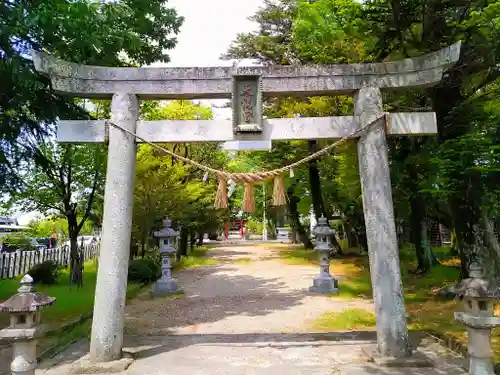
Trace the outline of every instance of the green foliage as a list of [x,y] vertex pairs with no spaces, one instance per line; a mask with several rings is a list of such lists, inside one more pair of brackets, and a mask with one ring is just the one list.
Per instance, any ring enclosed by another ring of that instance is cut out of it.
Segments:
[[[496,189],[490,182],[497,180],[498,168],[496,145],[498,138],[498,103],[500,71],[498,67],[500,52],[497,41],[500,34],[498,11],[500,4],[497,0],[483,2],[473,1],[465,7],[461,2],[436,0],[426,2],[412,1],[396,6],[382,0],[371,0],[365,3],[364,16],[367,25],[378,38],[374,52],[377,59],[410,57],[424,54],[461,40],[462,44],[459,62],[448,69],[440,84],[413,96],[407,95],[408,102],[413,106],[430,107],[435,111],[438,121],[439,138],[435,140],[420,141],[404,147],[410,152],[399,153],[397,162],[408,176],[400,193],[410,195],[412,201],[427,202],[430,192],[438,202],[421,208],[427,215],[432,214],[454,226],[462,265],[461,277],[466,277],[468,264],[476,255],[483,259],[488,273],[497,274],[500,267],[500,253],[496,238],[486,233],[492,221],[498,219]],[[401,148],[403,141],[395,146]]]
[[[439,137],[406,137],[389,139],[391,175],[396,218],[399,226],[410,227],[417,254],[428,248],[424,227],[430,218],[455,229],[462,262],[462,276],[466,275],[469,258],[479,254],[489,260],[490,273],[497,274],[500,267],[500,245],[487,229],[500,217],[498,202],[498,124],[499,71],[500,51],[497,47],[500,31],[498,11],[500,4],[497,0],[482,2],[472,1],[466,8],[461,2],[436,0],[424,2],[412,1],[397,4],[383,0],[370,0],[362,3],[348,0],[334,0],[298,1],[276,0],[265,2],[253,18],[261,27],[255,32],[239,35],[229,49],[228,57],[255,57],[274,64],[307,63],[323,64],[394,60],[423,55],[462,40],[460,61],[445,73],[441,83],[435,87],[406,92],[384,93],[384,103],[388,111],[434,110],[437,114]],[[351,144],[317,163],[322,177],[322,194],[327,206],[340,210],[346,232],[361,234],[364,230],[361,196],[356,167],[355,147]],[[349,114],[349,98],[335,102],[329,97],[322,100],[308,98],[303,100],[275,99],[266,101],[266,114],[270,117],[289,117],[295,113],[310,116]],[[308,153],[305,142],[276,142],[265,158],[255,156],[253,165],[271,167],[301,158]],[[311,204],[306,170],[295,170],[295,179],[290,179],[286,185],[294,187],[294,194],[300,196],[299,209],[304,215]],[[433,257],[424,256],[417,262],[419,270],[425,272],[430,268],[422,259]]]
[[259,31],[250,33],[238,34],[235,41],[231,44],[223,58],[235,58],[239,59],[244,58],[256,58],[262,61],[266,62],[270,61],[274,63],[287,65],[295,61],[296,52],[291,42],[292,21],[297,11],[297,0],[264,0],[263,4],[256,13],[249,19],[259,25]]
[[[252,19],[260,24],[258,31],[239,35],[230,47],[226,56],[232,58],[250,57],[276,64],[328,64],[342,62],[356,62],[372,59],[367,50],[367,43],[375,38],[368,37],[362,21],[362,4],[352,1],[342,1],[322,0],[310,4],[300,1],[277,0],[265,2]],[[316,163],[312,162],[293,169],[294,177],[285,179],[287,192],[295,203],[300,214],[306,217],[313,203],[317,215],[324,213],[331,216],[338,211],[345,217],[346,224],[355,232],[364,231],[358,177],[356,173],[345,174],[351,178],[344,183],[336,177],[344,159],[349,162],[348,167],[352,167],[352,158],[345,158],[340,153],[330,157],[326,157]],[[266,100],[264,113],[268,117],[292,117],[296,115],[308,117],[348,115],[352,114],[353,104],[352,98],[343,96],[332,97],[292,98],[270,98]],[[325,146],[328,142],[311,140],[307,141],[273,142],[273,150],[269,152],[255,153],[239,153],[237,159],[241,166],[247,165],[246,170],[273,169],[296,161]],[[281,210],[268,206],[268,217],[273,223],[284,215]],[[263,204],[257,204],[256,216],[260,217]],[[240,199],[241,192],[237,190],[235,200]],[[297,228],[296,220],[292,221]]]
[[28,250],[33,250],[34,248],[33,244],[30,238],[26,233],[20,232],[15,232],[2,237],[0,240],[1,243],[8,245],[9,248],[13,250],[19,250],[23,251]]
[[248,233],[255,234],[262,234],[263,230],[263,223],[260,221],[255,220],[257,219],[250,218],[246,223],[246,229]]
[[318,0],[310,4],[306,2],[299,2],[298,14],[294,22],[292,43],[299,54],[301,61],[325,64],[359,62],[373,59],[367,52],[372,48],[372,43],[376,40],[375,35],[370,34],[363,19],[363,3],[351,0]]
[[147,284],[153,282],[157,280],[161,277],[161,266],[156,262],[152,259],[136,259],[129,262],[128,277],[128,281],[134,283],[143,284]]
[[143,110],[142,115],[145,119],[150,121],[155,120],[177,120],[181,119],[186,120],[193,120],[197,119],[204,120],[213,119],[213,114],[211,108],[209,107],[194,103],[190,101],[182,100],[174,100],[166,105],[162,105],[156,101],[150,102],[150,103],[146,111]]
[[[27,232],[30,236],[35,237],[49,237],[54,233],[58,234],[61,233],[63,238],[69,238],[68,230],[68,226],[67,219],[65,218],[54,216],[47,220],[31,221],[28,225],[29,228]],[[92,223],[86,220],[79,234],[92,234]],[[81,222],[81,216],[77,219]]]
[[59,276],[59,266],[54,262],[49,260],[42,263],[37,264],[31,268],[27,273],[33,278],[35,283],[38,284],[51,285],[56,284]]
[[34,135],[43,136],[48,127],[58,118],[83,118],[89,116],[74,101],[61,96],[52,90],[48,79],[36,73],[29,55],[29,49],[47,52],[59,58],[78,63],[110,66],[139,65],[149,64],[158,61],[168,62],[170,57],[165,53],[176,45],[176,35],[183,21],[174,10],[168,7],[167,0],[152,1],[123,0],[103,2],[91,0],[43,0],[35,2],[3,1],[0,22],[0,33],[3,37],[0,43],[0,80],[2,87],[0,98],[0,137],[3,141],[0,150],[0,186],[7,184],[22,185],[23,178],[19,174],[19,162],[33,156],[33,147],[26,147],[26,139]]
[[[212,175],[207,182],[203,182],[204,172],[190,165],[173,158],[158,150],[148,145],[141,145],[138,151],[137,159],[134,200],[133,237],[143,246],[147,246],[151,242],[152,232],[160,227],[164,216],[168,215],[170,219],[182,225],[186,230],[203,232],[216,231],[222,223],[226,213],[213,210],[213,203],[217,186],[217,182]],[[174,101],[166,105],[155,102],[149,103],[143,115],[146,120],[172,119],[210,119],[213,115],[210,107],[203,106],[187,101]],[[227,157],[217,144],[177,144],[173,145],[162,145],[171,151],[215,168],[222,168],[227,161]]]

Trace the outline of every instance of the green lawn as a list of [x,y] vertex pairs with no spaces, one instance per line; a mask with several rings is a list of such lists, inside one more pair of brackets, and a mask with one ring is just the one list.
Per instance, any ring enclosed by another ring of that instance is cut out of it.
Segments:
[[[91,260],[85,263],[83,279],[85,285],[81,288],[69,287],[69,270],[62,270],[57,285],[48,286],[44,285],[36,286],[36,290],[44,292],[51,296],[56,298],[56,303],[42,311],[42,322],[48,325],[52,332],[40,339],[37,349],[39,356],[49,356],[54,354],[59,350],[75,340],[89,336],[92,322],[90,318],[80,321],[82,316],[88,316],[93,309],[97,272],[97,266],[95,261]],[[205,258],[207,247],[193,249],[188,257],[183,257],[180,263],[176,264],[176,269],[182,269],[218,263],[215,259]],[[17,278],[0,280],[0,301],[4,301],[17,292],[20,285],[21,276]],[[130,283],[127,288],[127,299],[136,297],[142,290],[144,286]],[[9,314],[0,314],[0,329],[7,326],[9,322]]]
[[[85,263],[84,272],[84,286],[80,288],[69,286],[69,268],[61,271],[58,284],[49,286],[45,285],[36,286],[36,290],[47,293],[49,296],[56,297],[56,303],[42,312],[42,320],[52,328],[56,329],[76,320],[84,314],[91,312],[93,308],[97,271],[95,261],[91,260]],[[182,257],[181,261],[175,265],[175,269],[183,269],[205,265],[218,264],[217,260],[206,257],[207,247],[200,247],[192,250],[188,257]],[[17,292],[20,285],[21,276],[14,279],[8,279],[0,280],[0,301],[4,301]],[[127,298],[134,298],[142,287],[136,284],[129,284],[127,290]],[[0,327],[4,326],[8,324],[8,314],[0,314]]]
[[[411,272],[416,266],[414,251],[407,246],[400,250],[401,268],[409,326],[410,330],[420,330],[435,334],[444,339],[451,339],[463,345],[467,344],[466,328],[454,320],[454,312],[461,309],[460,303],[456,301],[444,301],[436,298],[436,292],[441,288],[455,283],[459,274],[459,260],[450,256],[448,248],[435,248],[434,252],[442,264],[434,267],[428,275],[422,276],[415,275]],[[331,273],[341,277],[339,284],[340,292],[338,296],[333,296],[329,298],[356,298],[371,299],[372,293],[370,274],[367,255],[340,257],[332,261],[330,268]],[[315,328],[327,331],[374,328],[375,322],[373,314],[369,312],[345,310],[348,313],[326,313],[311,325]],[[303,264],[318,265],[317,254],[313,251],[300,248],[281,250],[283,261],[289,264]],[[500,363],[500,328],[493,332],[492,342],[496,361]]]
[[340,312],[332,312],[323,314],[312,323],[312,328],[316,330],[325,331],[336,331],[355,330],[372,329],[375,325],[375,316],[373,313],[363,310],[354,308],[350,308]]
[[209,265],[214,265],[220,262],[216,259],[207,257],[207,253],[209,250],[209,248],[205,246],[199,246],[201,247],[196,247],[190,250],[188,256],[182,257],[181,260],[174,265],[174,270],[180,270],[190,268],[194,268]]
[[[49,296],[56,297],[56,301],[54,305],[42,311],[42,321],[50,326],[51,328],[56,329],[67,324],[92,311],[93,306],[97,272],[95,261],[89,261],[85,263],[83,280],[85,285],[81,288],[73,287],[69,287],[69,270],[66,269],[61,272],[58,284],[49,286],[45,285],[36,286],[36,290],[47,293]],[[17,292],[20,285],[20,278],[0,280],[0,300],[4,301]],[[140,290],[141,286],[136,284],[129,284],[127,291],[128,297],[133,297]],[[8,321],[8,314],[0,314],[0,326],[5,326]]]

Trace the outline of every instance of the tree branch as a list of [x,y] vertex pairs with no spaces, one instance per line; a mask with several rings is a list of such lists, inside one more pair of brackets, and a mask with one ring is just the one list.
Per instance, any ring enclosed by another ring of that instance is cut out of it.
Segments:
[[99,169],[97,165],[96,165],[93,184],[91,192],[88,198],[86,208],[83,216],[82,219],[78,225],[77,228],[78,233],[79,233],[86,221],[90,214],[92,206],[96,192],[99,179]]

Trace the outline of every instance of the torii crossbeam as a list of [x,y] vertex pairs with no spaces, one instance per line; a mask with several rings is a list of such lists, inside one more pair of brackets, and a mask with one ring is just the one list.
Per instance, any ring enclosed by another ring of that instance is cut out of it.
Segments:
[[[381,91],[433,86],[440,81],[445,70],[458,61],[461,43],[424,56],[393,62],[321,66],[263,66],[199,68],[113,68],[79,65],[58,60],[41,53],[32,53],[36,69],[50,76],[54,89],[65,94],[87,98],[112,98],[112,122],[151,142],[214,142],[244,140],[262,141],[304,139],[332,139],[345,137],[378,118],[382,112]],[[359,137],[357,145],[376,319],[378,352],[383,356],[404,357],[411,354],[401,280],[397,239],[394,218],[386,136],[425,135],[437,133],[435,113],[392,113],[390,125],[387,129],[383,120],[370,127]],[[91,359],[97,363],[120,359],[123,340],[124,310],[132,216],[133,188],[136,154],[136,139],[114,127],[106,129],[104,121],[60,121],[58,128],[58,141],[74,143],[103,142],[109,130],[109,146],[104,209],[103,231],[92,328]],[[139,121],[138,99],[213,99],[228,98],[233,99],[233,121],[205,120],[179,121]],[[351,94],[355,99],[355,116],[315,118],[263,119],[262,114],[262,98],[274,96],[311,96]]]

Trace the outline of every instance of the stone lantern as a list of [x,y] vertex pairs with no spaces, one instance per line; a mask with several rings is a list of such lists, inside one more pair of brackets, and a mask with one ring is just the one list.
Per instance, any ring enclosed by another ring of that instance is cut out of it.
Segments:
[[475,264],[470,266],[469,274],[469,278],[460,281],[453,289],[457,296],[462,299],[464,311],[455,313],[455,319],[465,325],[468,331],[468,351],[470,358],[470,373],[474,375],[494,375],[493,360],[493,355],[491,345],[491,330],[496,327],[500,327],[500,317],[494,316],[494,305],[500,296],[500,291],[499,287],[489,280],[483,279],[483,270],[479,265]]
[[278,227],[277,230],[277,237],[276,237],[278,242],[287,243],[291,242],[290,241],[290,233],[288,229],[284,227]]
[[175,241],[179,234],[179,233],[171,228],[171,222],[166,216],[163,222],[164,227],[161,230],[154,233],[154,236],[159,239],[159,247],[162,258],[162,276],[155,284],[153,288],[153,294],[156,296],[164,296],[183,292],[178,287],[176,280],[172,278],[172,273],[171,256],[176,252]]
[[37,364],[37,359],[36,350],[37,340],[44,332],[44,328],[40,324],[40,312],[41,308],[52,305],[56,298],[50,297],[43,293],[35,292],[33,285],[33,280],[29,275],[25,275],[21,281],[21,286],[16,294],[0,305],[0,312],[8,312],[10,315],[10,326],[0,331],[0,339],[11,341],[13,344],[13,360],[11,364],[12,375],[34,375]]
[[313,285],[308,289],[312,292],[326,294],[338,293],[338,283],[336,279],[332,277],[329,271],[329,256],[330,252],[333,247],[332,242],[332,238],[335,232],[328,226],[327,219],[322,216],[318,221],[318,223],[314,231],[316,238],[316,245],[314,250],[318,252],[320,265],[320,273],[314,280]]

